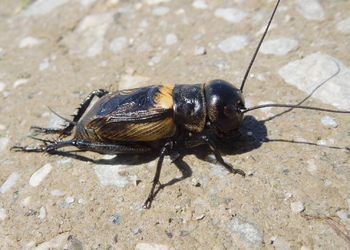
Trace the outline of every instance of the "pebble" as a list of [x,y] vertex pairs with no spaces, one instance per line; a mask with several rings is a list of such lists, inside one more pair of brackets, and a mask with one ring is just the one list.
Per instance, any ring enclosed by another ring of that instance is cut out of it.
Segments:
[[46,217],[46,210],[44,206],[42,206],[39,211],[39,213],[38,218],[41,219],[45,219]]
[[27,197],[26,197],[22,200],[21,205],[21,206],[26,207],[28,207],[30,204],[32,200],[32,198],[33,197],[29,196]]
[[321,4],[316,0],[296,0],[296,10],[307,19],[310,20],[323,20],[325,17],[324,10]]
[[123,36],[124,37],[119,37],[114,39],[110,44],[110,48],[113,52],[117,52],[122,50],[127,47],[127,38]]
[[171,0],[145,0],[145,2],[149,5],[157,5],[157,4],[169,2]]
[[62,247],[66,244],[67,240],[68,237],[70,233],[68,232],[64,232],[66,233],[60,233],[55,237],[47,241],[42,243],[35,247],[35,250],[39,250],[56,249],[65,249]]
[[230,52],[242,50],[248,43],[248,40],[246,36],[240,35],[234,35],[222,41],[218,44],[219,49],[226,53],[230,53]]
[[28,79],[23,78],[16,80],[13,84],[13,88],[16,88],[21,85],[25,84],[30,80]]
[[39,68],[40,71],[42,71],[48,68],[49,68],[50,64],[48,57],[47,59],[46,57],[42,63],[40,63]]
[[208,5],[205,1],[201,0],[195,0],[192,4],[193,7],[197,9],[207,9],[208,7]]
[[327,179],[325,181],[324,179],[325,186],[328,186],[332,185],[333,182]]
[[65,202],[68,204],[72,203],[76,200],[72,197],[67,197],[66,199],[65,197]]
[[95,0],[78,0],[79,3],[86,7],[87,6],[91,5],[93,3],[97,1]]
[[0,137],[0,153],[6,150],[7,149],[8,141],[9,143],[9,138],[7,137]]
[[39,185],[41,185],[40,184],[46,176],[50,173],[52,169],[52,165],[48,163],[43,166],[43,167],[39,169],[35,172],[34,172],[30,178],[29,183],[31,186],[35,187]]
[[133,184],[133,180],[132,176],[126,175],[120,175],[119,172],[125,172],[125,169],[129,168],[129,166],[119,165],[102,165],[98,164],[93,167],[96,175],[100,181],[100,185],[103,186],[113,185],[119,187],[124,187],[129,184]]
[[119,215],[112,215],[109,217],[110,219],[113,223],[114,224],[119,226],[120,224],[121,226],[121,216]]
[[0,83],[0,92],[1,92],[5,89],[6,85],[5,83],[1,82]]
[[14,171],[16,172],[13,172],[9,175],[5,181],[1,186],[0,189],[0,193],[5,193],[11,189],[16,183],[17,179],[18,181],[19,176],[20,176],[18,172]]
[[39,45],[44,42],[43,40],[39,39],[29,36],[24,38],[20,41],[19,48],[31,48],[35,46]]
[[64,36],[63,42],[69,49],[69,53],[76,56],[80,58],[87,57],[92,57],[97,55],[101,53],[103,49],[104,41],[104,37],[108,29],[113,22],[113,13],[107,13],[103,14],[88,15],[81,20],[76,29],[71,33],[65,37]]
[[338,125],[338,124],[334,119],[334,118],[329,116],[325,116],[321,118],[321,121],[324,126],[336,128]]
[[279,56],[283,56],[287,54],[298,46],[298,41],[294,39],[288,38],[277,38],[279,39],[275,39],[264,41],[260,49],[260,52],[264,54],[271,54]]
[[231,23],[238,23],[242,21],[247,15],[247,13],[246,12],[236,8],[220,8],[216,9],[214,14],[215,16],[223,19]]
[[301,202],[292,202],[291,205],[291,210],[294,212],[299,213],[305,210],[304,204]]
[[316,165],[314,160],[312,159],[310,160],[308,160],[307,163],[308,164],[307,171],[311,173],[313,173],[317,171],[317,165]]
[[335,29],[341,33],[346,34],[350,34],[350,17],[348,18],[343,20],[337,23],[336,27],[337,28]]
[[299,60],[293,61],[282,67],[278,71],[279,75],[284,79],[284,81],[295,86],[307,94],[309,94],[324,82],[326,82],[312,94],[312,97],[316,98],[325,103],[331,104],[337,108],[344,110],[350,110],[350,86],[350,69],[337,59],[326,54],[318,53],[314,53]]
[[319,140],[315,143],[319,146],[328,146],[328,144],[327,140]]
[[155,64],[159,63],[161,60],[161,56],[160,55],[156,55],[156,56],[151,57],[149,61],[148,65],[153,66]]
[[232,219],[228,225],[229,229],[235,233],[239,233],[242,239],[248,243],[260,243],[262,244],[264,240],[264,234],[262,229],[256,224],[248,221],[242,217],[238,215]]
[[195,56],[200,55],[205,55],[206,53],[206,51],[205,47],[201,46],[196,46],[194,51],[194,55],[197,55]]
[[170,10],[168,7],[162,6],[164,7],[158,7],[154,9],[152,13],[155,15],[160,16],[162,16],[167,14],[171,11]]
[[336,212],[336,214],[342,221],[346,223],[347,222],[349,222],[349,215],[347,211],[345,210],[340,210]]
[[34,2],[25,9],[22,13],[26,16],[37,16],[46,15],[62,5],[63,5],[70,1],[68,0],[47,0],[43,1],[36,1]]
[[1,208],[0,209],[0,219],[1,221],[5,220],[7,216],[6,211],[5,209]]
[[166,245],[162,245],[153,243],[138,243],[135,248],[135,250],[169,250],[170,248],[170,247]]
[[178,42],[178,39],[176,34],[172,33],[168,34],[166,36],[166,45],[172,45]]

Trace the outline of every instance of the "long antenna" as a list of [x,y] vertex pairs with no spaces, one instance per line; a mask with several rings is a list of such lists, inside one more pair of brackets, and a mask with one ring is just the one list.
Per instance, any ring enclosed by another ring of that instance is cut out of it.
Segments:
[[303,109],[316,110],[325,112],[340,113],[350,113],[350,111],[335,110],[329,109],[325,109],[316,107],[304,106],[297,105],[281,104],[265,104],[261,105],[255,106],[248,108],[241,108],[239,111],[243,113],[245,113],[253,110],[258,109],[269,107],[273,107],[292,108],[296,108]]
[[243,92],[243,89],[248,76],[251,69],[261,46],[262,42],[263,42],[266,35],[269,29],[271,23],[276,12],[278,6],[280,2],[280,0],[278,0],[273,11],[268,23],[263,34],[257,47],[251,60],[244,77],[241,84],[240,91]]

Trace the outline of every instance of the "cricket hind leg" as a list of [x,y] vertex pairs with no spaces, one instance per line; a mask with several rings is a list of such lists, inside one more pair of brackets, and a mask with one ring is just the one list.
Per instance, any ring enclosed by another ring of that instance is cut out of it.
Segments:
[[54,154],[61,148],[71,146],[75,147],[82,151],[93,151],[98,153],[107,154],[132,154],[147,153],[152,151],[152,149],[145,145],[137,145],[129,144],[131,145],[123,144],[114,144],[108,143],[94,142],[78,139],[74,139],[67,141],[63,141],[61,140],[55,141],[43,139],[32,137],[35,139],[41,141],[45,145],[37,147],[27,146],[21,147],[23,146],[13,146],[12,149],[14,149],[25,152],[44,152]]
[[76,124],[80,119],[86,111],[94,97],[96,96],[100,98],[111,92],[102,89],[98,89],[90,93],[80,105],[81,106],[77,109],[77,113],[73,116],[73,120],[70,120],[63,117],[59,115],[52,110],[50,109],[52,112],[64,120],[68,122],[68,124],[63,128],[45,128],[36,126],[32,126],[31,129],[32,130],[36,133],[53,134],[59,134],[60,138],[63,138],[71,134],[72,129],[74,128]]

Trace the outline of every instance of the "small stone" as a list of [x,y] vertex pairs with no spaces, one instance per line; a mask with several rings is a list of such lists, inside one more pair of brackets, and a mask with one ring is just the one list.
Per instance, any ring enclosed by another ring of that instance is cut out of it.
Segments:
[[247,40],[246,36],[238,35],[234,35],[224,40],[218,44],[219,49],[226,53],[230,53],[230,52],[242,50],[248,43],[248,38]]
[[253,136],[253,132],[249,131],[247,132],[247,136]]
[[151,66],[153,66],[155,64],[159,63],[161,60],[161,56],[157,55],[158,56],[153,56],[150,60],[148,64]]
[[201,0],[195,0],[192,4],[193,7],[197,9],[207,9],[208,7],[208,5],[205,1]]
[[14,172],[10,174],[2,185],[1,185],[0,189],[0,193],[5,193],[11,189],[16,183],[16,181],[17,181],[19,177],[19,173],[18,172]]
[[40,219],[45,219],[46,217],[46,211],[45,207],[42,206],[40,209],[38,217]]
[[5,220],[7,216],[6,211],[5,209],[1,208],[0,209],[0,219],[1,221]]
[[302,202],[295,202],[291,203],[291,209],[293,212],[300,213],[305,210],[305,208]]
[[172,45],[178,42],[178,39],[176,34],[172,33],[168,34],[166,36],[166,45]]
[[196,187],[200,187],[201,186],[200,182],[196,179],[195,178],[191,180],[191,185]]
[[72,236],[74,235],[70,235],[68,238],[69,243],[68,245],[68,249],[75,250],[84,250],[85,248],[81,241],[74,237]]
[[200,220],[204,219],[205,215],[203,214],[198,216],[197,215],[196,220]]
[[33,37],[29,36],[24,38],[20,41],[19,48],[31,48],[40,44],[44,42],[43,40],[35,38]]
[[1,92],[5,89],[6,85],[5,83],[1,82],[0,83],[0,92]]
[[165,7],[158,7],[154,9],[152,13],[155,15],[160,16],[162,16],[167,14],[171,11],[170,10],[169,8],[164,6]]
[[8,142],[9,142],[9,138],[7,137],[0,137],[0,154],[3,150],[4,152],[7,148]]
[[48,68],[49,68],[50,64],[49,59],[48,61],[48,57],[47,59],[46,57],[42,63],[40,63],[39,68],[40,71],[44,70]]
[[87,6],[91,5],[93,3],[97,1],[95,0],[78,0],[80,4],[81,4],[86,7]]
[[215,16],[223,19],[231,23],[238,23],[242,21],[247,15],[247,13],[239,9],[235,8],[220,8],[216,9],[214,14]]
[[308,172],[313,173],[317,171],[317,167],[314,160],[312,159],[307,161],[308,165],[307,170]]
[[113,223],[114,224],[119,226],[121,223],[121,216],[119,215],[112,215],[109,217]]
[[153,243],[138,243],[135,248],[135,250],[169,250],[170,248],[170,247],[166,245],[162,245]]
[[322,146],[328,146],[329,145],[327,141],[328,140],[318,140],[316,143],[317,145]]
[[69,0],[46,0],[44,1],[36,1],[29,5],[29,7],[25,9],[22,13],[26,16],[39,16],[46,15],[53,11],[62,5],[66,4]]
[[266,54],[271,54],[279,56],[283,56],[287,54],[298,46],[298,41],[294,39],[286,38],[280,38],[278,39],[268,40],[263,43],[260,49],[261,53]]
[[306,18],[306,19],[311,20],[323,20],[325,15],[324,12],[324,10],[321,4],[316,0],[296,0],[296,10]]
[[336,215],[344,222],[349,222],[349,215],[347,211],[345,210],[340,210],[336,212]]
[[117,52],[122,50],[127,47],[127,38],[125,37],[117,37],[119,38],[115,38],[110,44],[110,48],[113,52]]
[[145,2],[149,5],[156,5],[162,3],[168,2],[171,0],[145,0]]
[[17,88],[17,87],[26,83],[30,80],[28,79],[21,78],[21,79],[16,80],[13,84],[13,88]]
[[206,50],[205,47],[201,46],[196,46],[194,51],[194,55],[204,55],[206,54]]
[[30,178],[29,183],[31,186],[35,187],[39,185],[47,175],[51,172],[52,168],[51,164],[48,163],[43,166],[43,167],[39,169],[35,172],[34,172]]
[[61,233],[59,234],[55,237],[49,240],[38,245],[36,245],[35,249],[64,249],[63,247],[66,242],[69,235],[69,232],[64,232],[66,233]]
[[31,202],[32,198],[33,197],[29,196],[25,198],[24,198],[22,202],[21,203],[22,206],[24,207],[28,207]]
[[132,231],[134,235],[136,235],[142,232],[143,231],[139,228],[135,228],[137,229],[133,229]]
[[332,181],[331,181],[327,179],[325,181],[324,179],[325,186],[329,186],[332,185]]
[[228,228],[232,231],[236,233],[239,233],[242,239],[248,243],[262,243],[264,239],[264,233],[260,226],[255,223],[249,221],[241,216],[235,216],[230,222],[228,226]]
[[124,187],[129,184],[133,184],[134,178],[133,176],[120,174],[121,173],[125,172],[125,171],[128,167],[129,166],[117,165],[102,165],[98,164],[93,167],[95,171],[95,173],[99,180],[101,186],[106,186],[113,185],[119,187]]
[[[331,104],[337,108],[345,110],[350,110],[350,86],[350,68],[349,68],[337,59],[328,55],[320,53],[314,53],[300,60],[292,61],[278,70],[279,75],[284,79],[284,81],[295,86],[307,94],[312,94],[312,97],[317,99],[325,103]],[[322,83],[322,87],[318,88],[321,85]],[[313,92],[316,89],[317,87],[317,91]]]
[[219,68],[220,69],[225,69],[229,67],[229,63],[227,61],[219,60],[220,61],[215,61],[211,63],[211,65]]
[[325,116],[321,118],[321,121],[324,126],[331,127],[335,128],[338,127],[338,123],[335,121],[333,117],[327,116]]
[[67,204],[73,203],[75,200],[73,197],[67,197],[65,200]]
[[53,196],[60,197],[60,196],[64,196],[65,194],[65,192],[59,189],[54,189],[56,190],[53,190],[49,193]]
[[350,17],[348,18],[343,20],[337,23],[336,27],[337,28],[335,29],[341,33],[346,34],[350,34]]

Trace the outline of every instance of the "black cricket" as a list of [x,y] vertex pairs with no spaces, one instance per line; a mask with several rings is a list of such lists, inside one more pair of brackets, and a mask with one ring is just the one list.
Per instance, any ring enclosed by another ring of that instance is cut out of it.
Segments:
[[[213,135],[219,138],[236,138],[239,134],[239,129],[243,121],[244,113],[256,109],[266,107],[283,107],[309,109],[329,112],[350,113],[350,111],[339,111],[298,105],[270,104],[246,108],[243,95],[243,87],[261,45],[266,35],[280,1],[278,0],[266,28],[243,79],[240,90],[225,80],[214,80],[204,84],[184,85],[156,85],[140,88],[111,92],[100,89],[93,92],[82,102],[72,121],[62,118],[69,123],[63,128],[44,128],[31,126],[36,132],[48,134],[53,133],[60,135],[57,141],[34,138],[45,143],[40,147],[25,147],[17,146],[11,147],[21,151],[30,152],[46,152],[54,155],[59,148],[73,146],[83,151],[92,151],[104,154],[136,154],[153,152],[157,149],[160,153],[155,175],[153,181],[151,190],[143,206],[145,208],[149,208],[155,195],[155,188],[159,181],[164,156],[170,154],[175,147],[191,148],[205,144],[213,151],[217,161],[231,173],[245,175],[244,171],[233,168],[224,161],[217,147],[209,135]],[[86,110],[95,96],[100,98],[86,114]],[[61,140],[71,134],[75,127],[73,139],[67,141]]]

